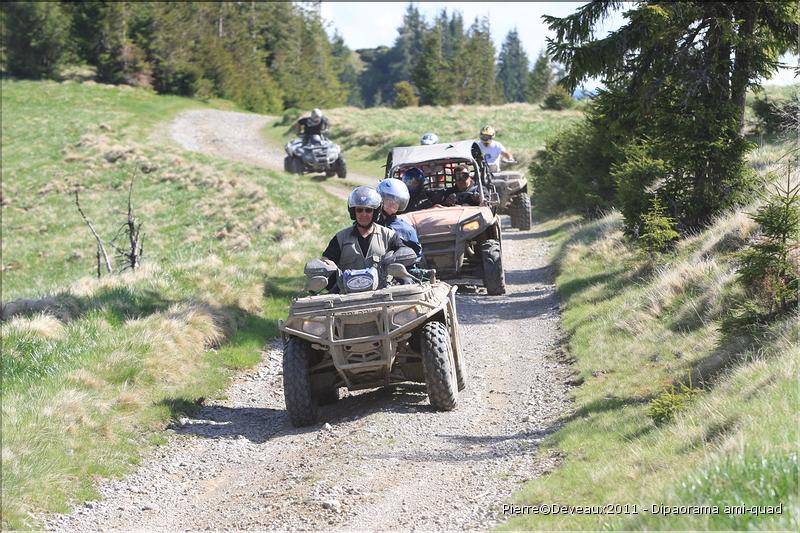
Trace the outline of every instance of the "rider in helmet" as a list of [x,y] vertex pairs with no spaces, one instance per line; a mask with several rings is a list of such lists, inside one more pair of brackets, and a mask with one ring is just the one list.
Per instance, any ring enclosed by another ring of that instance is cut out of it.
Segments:
[[436,203],[424,186],[426,179],[425,174],[418,167],[413,167],[406,170],[402,175],[402,181],[407,187],[410,195],[410,199],[406,211],[410,212],[433,207]]
[[[382,204],[382,198],[373,188],[365,186],[359,186],[352,191],[348,199],[348,209],[353,225],[341,230],[332,238],[323,254],[324,257],[334,262],[342,271],[350,269],[362,269],[370,267],[374,258],[380,259],[389,251],[395,251],[404,245],[402,240],[394,230],[376,223]],[[331,291],[336,283],[336,279],[332,279],[328,287]]]
[[494,140],[496,133],[495,129],[489,125],[485,125],[479,132],[480,141],[479,145],[486,161],[492,171],[497,173],[500,169],[499,163],[500,156],[510,160],[514,159],[512,154],[500,143]]
[[422,261],[422,248],[416,231],[413,225],[396,216],[406,210],[410,199],[410,195],[407,187],[404,182],[393,178],[389,178],[381,181],[376,188],[382,199],[382,209],[378,219],[378,223],[392,229],[399,235],[405,246],[409,247],[417,254],[418,262]]
[[303,144],[308,144],[314,135],[321,135],[328,131],[329,125],[328,119],[323,115],[320,109],[316,108],[311,111],[310,116],[299,119],[296,124],[298,131],[303,137]]
[[420,145],[429,145],[436,144],[440,141],[438,137],[435,133],[429,132],[422,135],[420,139]]
[[472,174],[469,167],[463,164],[457,167],[454,171],[454,176],[455,182],[453,186],[445,190],[443,194],[444,198],[443,204],[448,206],[461,205],[480,206],[482,202],[488,201],[489,195],[487,190],[481,185],[473,181]]

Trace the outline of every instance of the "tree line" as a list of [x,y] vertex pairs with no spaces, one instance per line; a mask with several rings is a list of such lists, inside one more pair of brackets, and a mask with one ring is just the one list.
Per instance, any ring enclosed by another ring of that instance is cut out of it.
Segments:
[[340,34],[328,35],[317,2],[76,2],[7,2],[0,5],[2,40],[0,63],[5,74],[29,78],[57,78],[65,65],[89,65],[95,69],[97,82],[150,87],[161,93],[207,98],[227,98],[252,111],[275,112],[290,108],[394,105],[435,105],[540,101],[563,74],[542,50],[532,69],[516,30],[509,32],[498,54],[492,39],[488,19],[477,19],[467,27],[460,13],[443,11],[429,24],[412,3],[408,5],[393,45],[355,51],[348,48]]

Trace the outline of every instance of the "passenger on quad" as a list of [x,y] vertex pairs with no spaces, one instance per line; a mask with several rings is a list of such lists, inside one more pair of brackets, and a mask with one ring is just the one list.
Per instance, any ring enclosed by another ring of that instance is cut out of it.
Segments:
[[455,170],[455,184],[445,190],[443,194],[444,198],[443,204],[449,206],[460,205],[481,206],[481,189],[483,189],[483,198],[489,198],[489,194],[486,189],[473,181],[469,168],[465,165],[459,165]]
[[316,108],[311,111],[310,116],[299,119],[296,124],[298,132],[303,137],[303,144],[308,144],[311,142],[314,135],[322,135],[328,131],[329,127],[329,121],[322,113],[320,109]]
[[438,144],[439,140],[438,136],[435,133],[429,132],[422,135],[420,139],[420,145],[429,145]]
[[376,188],[382,199],[382,209],[378,219],[378,223],[393,230],[399,235],[405,246],[411,248],[417,255],[418,263],[422,263],[422,249],[415,227],[397,215],[405,211],[411,198],[407,187],[402,181],[392,178],[388,178],[381,181]]
[[514,159],[513,155],[499,142],[494,140],[496,133],[495,129],[491,125],[486,125],[479,131],[480,141],[479,145],[485,160],[492,172],[500,172],[500,157],[510,160]]
[[[353,225],[339,231],[330,241],[322,255],[336,264],[341,271],[365,269],[370,267],[375,259],[380,260],[388,251],[395,251],[403,246],[403,242],[398,234],[392,229],[375,223],[382,205],[382,198],[373,188],[365,186],[359,186],[352,191],[348,199],[348,209]],[[328,284],[328,291],[334,291],[337,281],[334,275]]]
[[402,176],[402,180],[409,190],[410,198],[409,203],[405,212],[411,212],[430,208],[439,203],[439,199],[427,191],[424,187],[426,177],[422,170],[416,167],[413,167],[406,170]]

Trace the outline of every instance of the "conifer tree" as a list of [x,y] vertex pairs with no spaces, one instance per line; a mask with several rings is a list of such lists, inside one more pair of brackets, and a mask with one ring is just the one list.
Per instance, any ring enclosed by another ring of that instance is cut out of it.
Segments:
[[529,61],[519,38],[518,32],[515,28],[508,33],[502,46],[498,59],[498,68],[497,77],[506,102],[522,102],[527,100],[526,93],[529,83]]
[[453,95],[449,88],[449,70],[447,62],[444,56],[443,43],[443,33],[441,24],[436,24],[433,28],[424,38],[422,52],[418,57],[412,72],[412,81],[419,91],[421,105],[449,105],[453,100]]
[[55,76],[67,50],[69,31],[69,19],[60,4],[47,2],[8,2],[0,6],[2,18],[3,43],[5,59],[4,68],[10,73],[18,76],[36,78],[45,78]]
[[497,102],[495,67],[495,48],[491,38],[489,22],[487,16],[480,19],[476,18],[469,30],[467,42],[465,49],[465,59],[470,67],[470,72],[464,83],[463,103],[470,104],[492,104]]
[[528,89],[526,95],[529,102],[534,103],[542,101],[554,85],[555,81],[552,65],[549,57],[546,51],[542,50],[537,58],[533,68],[530,74]]

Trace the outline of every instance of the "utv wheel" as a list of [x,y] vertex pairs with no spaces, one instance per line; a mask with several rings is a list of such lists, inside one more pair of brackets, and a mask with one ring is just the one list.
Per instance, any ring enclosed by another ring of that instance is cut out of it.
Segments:
[[502,263],[501,249],[499,241],[492,239],[483,242],[480,247],[483,267],[483,275],[484,285],[489,295],[500,295],[505,294],[505,278]]
[[284,171],[288,173],[293,173],[292,160],[293,159],[289,156],[284,157],[283,165]]
[[311,348],[307,342],[295,337],[290,337],[284,346],[283,361],[283,377],[285,404],[292,425],[296,427],[311,425],[317,422],[318,409],[311,392],[311,383],[309,373],[309,365]]
[[522,230],[530,230],[532,221],[531,216],[531,205],[530,198],[526,192],[513,196],[508,210],[511,218],[511,226]]
[[303,160],[298,157],[291,157],[291,172],[294,174],[302,175],[304,170]]
[[455,408],[458,396],[457,379],[450,337],[445,325],[439,322],[429,322],[423,326],[421,333],[421,350],[424,374],[431,406],[435,409],[441,411],[448,411]]
[[341,155],[335,162],[335,170],[337,177],[342,179],[346,178],[347,172],[347,167],[346,162]]

